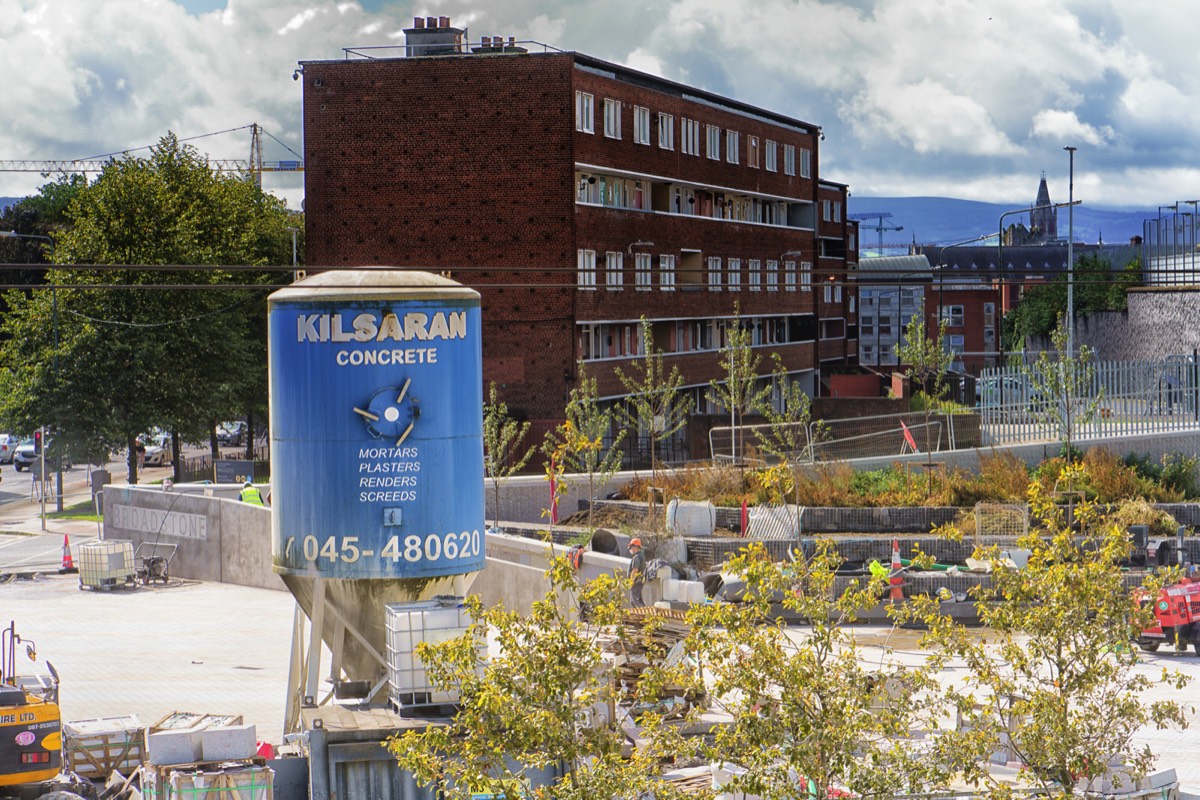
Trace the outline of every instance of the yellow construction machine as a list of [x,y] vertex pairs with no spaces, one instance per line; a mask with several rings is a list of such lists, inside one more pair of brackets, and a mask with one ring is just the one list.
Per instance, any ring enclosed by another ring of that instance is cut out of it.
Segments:
[[58,675],[50,663],[46,662],[49,676],[17,676],[17,647],[23,644],[26,657],[31,663],[37,659],[36,644],[31,640],[22,638],[16,631],[15,622],[11,623],[0,635],[0,798],[50,798],[76,797],[82,788],[87,795],[86,788],[60,778],[62,763],[62,730],[58,696]]

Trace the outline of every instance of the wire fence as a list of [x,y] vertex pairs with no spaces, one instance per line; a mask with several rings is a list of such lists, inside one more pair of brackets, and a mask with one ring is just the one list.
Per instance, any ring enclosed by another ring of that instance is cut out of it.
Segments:
[[882,415],[840,420],[817,420],[805,424],[795,423],[774,426],[767,424],[713,427],[709,432],[710,455],[717,462],[772,465],[783,461],[805,463],[900,455],[958,449],[954,414],[933,413],[927,418],[922,414],[907,413],[896,415]]

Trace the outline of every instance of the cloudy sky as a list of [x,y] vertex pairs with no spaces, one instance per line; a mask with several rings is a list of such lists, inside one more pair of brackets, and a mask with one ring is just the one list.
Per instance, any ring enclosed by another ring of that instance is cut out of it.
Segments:
[[[1200,173],[1195,134],[1200,128],[1200,0],[744,0],[423,0],[0,0],[0,70],[6,84],[0,110],[0,159],[88,158],[154,143],[169,129],[184,139],[259,123],[282,144],[266,139],[267,160],[295,158],[284,146],[302,154],[301,89],[291,78],[298,61],[341,58],[343,47],[401,44],[414,15],[447,15],[475,41],[485,35],[505,35],[585,53],[726,95],[823,126],[822,176],[849,184],[855,196],[940,196],[1027,205],[1044,173],[1055,201],[1067,199],[1068,145],[1075,146],[1075,195],[1089,205],[1145,208],[1200,197]],[[242,130],[198,139],[193,143],[215,158],[246,157],[250,133]],[[43,181],[36,175],[0,171],[0,196],[25,196]],[[273,174],[263,184],[296,206],[303,192],[300,177]]]

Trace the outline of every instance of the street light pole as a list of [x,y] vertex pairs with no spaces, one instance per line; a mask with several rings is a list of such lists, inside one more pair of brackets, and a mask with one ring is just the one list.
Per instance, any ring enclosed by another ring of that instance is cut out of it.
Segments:
[[1074,352],[1074,313],[1073,282],[1074,271],[1073,248],[1073,211],[1074,207],[1073,188],[1073,173],[1074,155],[1077,149],[1074,145],[1062,148],[1069,152],[1069,195],[1068,204],[1069,212],[1068,253],[1067,318],[1067,353],[1069,357]]

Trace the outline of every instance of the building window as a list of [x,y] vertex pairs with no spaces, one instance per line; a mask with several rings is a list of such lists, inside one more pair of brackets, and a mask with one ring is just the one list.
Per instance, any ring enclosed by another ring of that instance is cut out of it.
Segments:
[[621,139],[621,105],[620,101],[606,98],[604,102],[604,135],[609,138],[617,139]]
[[796,262],[792,260],[784,261],[784,276],[785,290],[791,292],[796,291]]
[[764,144],[764,163],[766,171],[777,172],[777,147],[775,142],[771,140],[766,140]]
[[802,291],[811,291],[812,287],[812,263],[806,261],[800,263],[800,282]]
[[757,259],[750,259],[748,263],[748,274],[749,290],[753,292],[761,291],[761,260]]
[[594,175],[580,173],[576,173],[577,189],[577,202],[586,203],[599,203],[601,183]]
[[833,303],[833,287],[830,285],[824,285],[824,297],[823,299],[825,303]]
[[848,246],[850,251],[857,251],[857,237],[855,233],[851,233],[848,238]]
[[611,291],[620,291],[623,287],[623,253],[619,252],[608,252],[606,255],[606,287]]
[[728,163],[735,164],[739,164],[740,144],[740,135],[738,131],[732,130],[726,130],[726,159]]
[[983,314],[984,318],[983,323],[986,326],[993,326],[995,323],[995,303],[989,302],[984,304],[983,305]]
[[834,288],[834,303],[842,303],[842,286],[837,284]]
[[958,355],[965,353],[965,341],[963,335],[949,335],[945,337],[945,346],[948,351]]
[[639,253],[635,255],[635,284],[637,291],[650,291],[652,282],[651,265],[651,255],[647,253]]
[[707,257],[708,279],[708,283],[710,291],[720,291],[722,274],[721,272],[722,266],[720,257]]
[[700,124],[698,121],[685,118],[681,118],[681,136],[680,151],[685,154],[699,156],[699,144]]
[[800,152],[800,169],[802,178],[811,178],[811,151],[807,149],[802,148]]
[[832,206],[831,201],[827,200],[821,200],[822,210],[822,220],[827,222],[832,220],[832,216],[831,208]]
[[946,324],[949,327],[962,327],[964,324],[964,305],[950,305],[948,306],[939,306],[939,321]]
[[791,145],[783,145],[784,163],[784,172],[786,175],[793,176],[796,174],[795,169],[795,147]]
[[575,94],[576,112],[576,130],[590,134],[594,132],[593,126],[594,122],[594,99],[592,95],[577,90]]
[[650,144],[650,109],[634,105],[634,139],[636,143],[646,145]]
[[874,336],[875,320],[873,316],[862,316],[860,319],[860,336]]
[[766,263],[766,273],[767,291],[772,292],[778,291],[779,279],[779,265],[777,260],[768,260]]
[[592,250],[579,250],[577,254],[577,286],[581,289],[594,289],[596,286],[596,253]]
[[856,309],[856,299],[854,294],[850,294],[848,298],[848,310],[850,314],[855,313]]
[[720,127],[712,125],[706,125],[706,154],[708,159],[715,160],[720,160]]
[[675,287],[675,273],[676,257],[673,255],[659,255],[659,282],[661,291],[673,291]]
[[832,206],[832,220],[835,222],[842,222],[842,201],[833,201]]
[[748,136],[747,165],[752,168],[759,168],[759,139],[755,136]]
[[727,265],[728,283],[729,291],[740,291],[741,283],[741,260],[737,258],[730,258]]
[[674,150],[674,118],[672,114],[662,113],[658,113],[658,144],[661,149],[670,150]]

